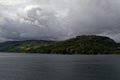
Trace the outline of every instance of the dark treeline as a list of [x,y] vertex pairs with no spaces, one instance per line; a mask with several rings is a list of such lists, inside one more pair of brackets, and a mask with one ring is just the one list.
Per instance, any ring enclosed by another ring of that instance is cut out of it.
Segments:
[[107,37],[102,36],[90,35],[85,35],[81,36],[77,36],[76,38],[69,39],[64,41],[38,41],[34,40],[24,41],[15,41],[0,43],[0,51],[3,52],[18,52],[35,53],[54,53],[58,54],[56,53],[65,54],[119,54],[120,52],[120,44],[115,42],[115,41]]

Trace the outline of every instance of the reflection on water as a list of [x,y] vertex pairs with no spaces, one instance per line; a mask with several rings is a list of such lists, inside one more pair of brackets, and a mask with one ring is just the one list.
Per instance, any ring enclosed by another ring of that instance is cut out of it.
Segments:
[[106,55],[108,56],[102,55],[97,55],[99,56],[91,55],[86,55],[88,56],[82,55],[50,55],[32,54],[25,54],[5,53],[1,53],[0,56],[0,80],[120,80],[120,63],[119,65],[120,60],[119,56],[111,55]]

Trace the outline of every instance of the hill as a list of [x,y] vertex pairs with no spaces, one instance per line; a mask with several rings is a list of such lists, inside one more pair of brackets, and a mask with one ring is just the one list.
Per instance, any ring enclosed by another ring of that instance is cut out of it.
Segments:
[[120,48],[119,46],[120,44],[117,43],[113,40],[108,37],[92,35],[84,35],[82,36],[78,36],[75,38],[70,39],[63,41],[38,41],[34,40],[22,41],[15,41],[0,43],[0,51],[5,52],[18,52],[39,53],[54,53],[58,54],[56,53],[69,54],[116,54],[120,53]]
[[1,43],[0,44],[0,51],[3,52],[32,52],[29,50],[33,49],[36,49],[42,46],[45,46],[49,44],[54,42],[55,41],[51,41],[37,40],[27,40],[25,41],[9,41]]

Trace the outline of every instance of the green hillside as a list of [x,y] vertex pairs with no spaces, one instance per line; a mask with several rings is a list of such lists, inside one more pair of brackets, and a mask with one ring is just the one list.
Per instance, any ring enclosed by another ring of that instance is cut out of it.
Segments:
[[117,47],[117,45],[114,40],[111,39],[107,37],[100,36],[96,36],[92,35],[93,36],[78,36],[75,38],[70,39],[65,41],[57,42],[49,45],[45,47],[41,47],[35,50],[35,51],[40,52],[52,53],[56,53],[71,54],[106,54],[115,53],[115,51]]
[[29,40],[25,41],[11,41],[0,43],[0,51],[3,52],[31,52],[31,50],[36,49],[42,46],[45,46],[54,42],[55,41],[50,41],[38,40],[40,41],[36,40]]
[[34,40],[33,42],[33,40],[25,41],[16,41],[0,43],[0,51],[5,52],[18,52],[39,53],[54,53],[58,54],[56,53],[67,54],[119,54],[120,52],[120,48],[119,46],[120,44],[117,43],[113,40],[107,37],[102,36],[90,35],[85,35],[81,36],[77,36],[76,38],[69,39],[64,41],[38,41]]

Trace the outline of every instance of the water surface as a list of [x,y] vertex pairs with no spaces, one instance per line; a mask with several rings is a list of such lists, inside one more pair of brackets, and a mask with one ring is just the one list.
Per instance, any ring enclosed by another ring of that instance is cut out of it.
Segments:
[[120,56],[118,55],[61,55],[37,54],[30,54],[12,53],[0,53],[0,80],[120,80]]

